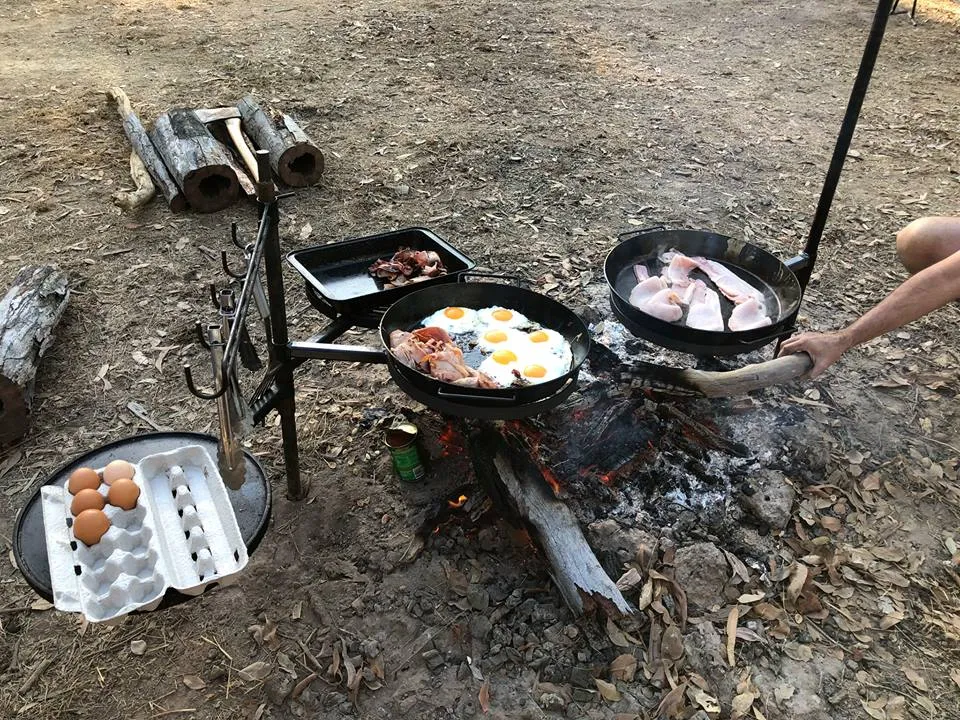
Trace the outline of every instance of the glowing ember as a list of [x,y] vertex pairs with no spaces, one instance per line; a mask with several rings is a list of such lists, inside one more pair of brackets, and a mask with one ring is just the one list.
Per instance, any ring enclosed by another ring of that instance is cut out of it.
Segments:
[[602,474],[600,477],[601,482],[610,487],[613,483],[613,478],[611,474]]
[[559,480],[550,468],[543,466],[541,470],[543,476],[546,481],[551,487],[555,496],[560,498],[562,489]]
[[463,446],[463,441],[453,422],[448,422],[444,429],[439,435],[439,439],[442,446],[442,457],[448,457],[462,450]]
[[449,500],[447,501],[450,508],[453,509],[460,508],[467,502],[468,498],[467,496],[461,494],[456,500]]

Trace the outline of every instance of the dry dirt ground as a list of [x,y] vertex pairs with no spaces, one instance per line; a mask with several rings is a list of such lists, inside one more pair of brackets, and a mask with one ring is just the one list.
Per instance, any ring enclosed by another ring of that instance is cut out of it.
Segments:
[[[186,393],[179,365],[203,359],[191,333],[194,320],[210,317],[205,284],[219,279],[216,257],[234,218],[250,231],[253,210],[241,207],[212,216],[172,215],[159,201],[132,215],[120,214],[109,195],[127,185],[127,145],[103,90],[121,84],[145,120],[172,106],[221,106],[250,91],[297,116],[328,156],[324,180],[283,205],[286,249],[409,225],[428,225],[489,267],[517,268],[555,296],[575,304],[622,228],[657,223],[743,235],[787,257],[802,245],[873,10],[869,2],[750,0],[532,3],[386,0],[246,2],[45,0],[0,6],[0,287],[28,262],[56,262],[71,276],[72,300],[38,379],[35,420],[29,439],[0,459],[0,537],[8,549],[16,513],[45,474],[74,453],[150,428],[126,409],[137,401],[159,426],[210,431],[214,409]],[[277,427],[259,428],[249,444],[270,473],[277,498],[272,527],[239,584],[162,613],[135,616],[113,629],[86,627],[56,610],[24,609],[36,600],[5,552],[0,577],[0,715],[45,718],[471,717],[566,717],[743,716],[761,718],[960,718],[960,664],[956,538],[960,525],[957,305],[853,353],[819,382],[763,394],[757,402],[798,406],[822,433],[822,476],[797,484],[794,522],[765,540],[772,552],[741,550],[744,578],[721,567],[728,590],[717,607],[699,611],[671,668],[657,676],[651,656],[676,652],[651,640],[643,621],[618,632],[562,608],[542,562],[500,524],[472,533],[451,528],[409,566],[401,563],[419,496],[400,490],[379,450],[378,435],[357,425],[364,410],[413,406],[389,386],[384,370],[317,364],[302,370],[298,396],[304,471],[312,484],[308,503],[285,500]],[[917,22],[893,17],[829,223],[802,320],[805,327],[834,328],[872,305],[904,277],[891,248],[894,232],[913,217],[960,211],[960,5],[950,0],[920,0]],[[305,335],[319,325],[289,277],[295,330]],[[588,665],[609,700],[584,691],[570,666]],[[294,700],[289,691],[313,670],[300,642],[320,659],[321,675]],[[731,607],[740,616],[733,670],[725,665]],[[344,654],[363,668],[353,704]],[[634,673],[607,667],[615,655],[634,655]],[[616,646],[596,651],[596,628]]]

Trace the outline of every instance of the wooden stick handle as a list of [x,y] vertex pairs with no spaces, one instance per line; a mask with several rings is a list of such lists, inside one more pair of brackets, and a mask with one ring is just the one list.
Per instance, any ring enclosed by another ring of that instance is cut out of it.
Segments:
[[813,367],[813,360],[805,353],[798,353],[754,364],[735,370],[723,372],[716,372],[693,370],[684,370],[679,374],[682,382],[698,390],[706,397],[730,397],[745,394],[761,388],[789,383],[802,377]]
[[246,142],[241,131],[241,123],[240,118],[233,118],[225,120],[226,128],[232,141],[242,158],[251,175],[254,182],[259,182],[259,174],[256,160],[252,152]]

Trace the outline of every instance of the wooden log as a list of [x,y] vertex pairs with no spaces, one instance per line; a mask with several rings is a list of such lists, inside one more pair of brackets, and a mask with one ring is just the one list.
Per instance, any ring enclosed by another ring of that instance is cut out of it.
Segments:
[[684,383],[700,392],[706,397],[731,397],[745,394],[758,389],[789,383],[802,377],[814,366],[810,356],[804,352],[750,365],[731,371],[712,372],[689,369],[680,372],[680,377]]
[[768,387],[790,383],[803,377],[814,366],[811,358],[804,352],[746,366],[730,371],[707,371],[667,367],[641,361],[632,363],[631,372],[645,386],[656,392],[668,394],[695,396],[712,398],[737,396]]
[[7,446],[23,437],[27,430],[36,375],[41,358],[53,341],[53,333],[66,307],[69,296],[67,276],[55,266],[28,266],[21,269],[8,292],[0,303],[0,446]]
[[120,87],[112,87],[106,93],[107,97],[116,102],[118,111],[123,121],[123,129],[129,140],[133,149],[142,161],[154,184],[164,196],[172,212],[181,212],[187,209],[187,200],[167,169],[152,143],[145,128],[133,110],[128,97]]
[[540,546],[551,565],[553,579],[571,610],[578,615],[601,609],[611,617],[635,612],[603,569],[583,535],[576,517],[563,501],[556,498],[533,460],[510,447],[495,429],[487,427],[474,432],[469,439],[470,453],[478,479],[500,508],[508,508],[515,517],[520,519]]
[[268,151],[271,167],[281,181],[292,187],[301,187],[313,184],[320,179],[324,168],[324,158],[322,153],[295,121],[289,116],[278,112],[268,115],[256,102],[253,98],[248,96],[237,104],[247,133],[258,147]]
[[118,191],[112,196],[115,204],[125,210],[131,211],[148,203],[156,193],[156,188],[145,165],[135,150],[131,150],[130,159],[130,174],[136,185],[136,191]]
[[237,176],[233,169],[234,162],[223,145],[217,141],[191,109],[172,109],[158,117],[149,136],[192,208],[200,212],[215,212],[231,205],[238,199],[240,189]]

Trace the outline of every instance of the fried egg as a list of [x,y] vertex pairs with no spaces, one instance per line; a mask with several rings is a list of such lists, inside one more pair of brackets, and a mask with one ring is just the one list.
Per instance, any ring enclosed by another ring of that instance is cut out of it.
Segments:
[[498,306],[485,308],[477,311],[478,323],[483,326],[494,328],[519,328],[530,324],[528,318],[519,312]]
[[502,387],[510,387],[517,379],[517,374],[520,370],[518,356],[511,350],[501,349],[495,351],[487,358],[481,362],[477,369],[491,378]]
[[528,348],[529,344],[525,333],[513,328],[496,328],[488,327],[478,329],[476,341],[477,346],[483,353],[488,354],[500,349],[506,349],[518,353]]
[[438,327],[451,334],[462,334],[474,330],[477,324],[477,311],[470,308],[452,306],[441,309],[427,317],[421,323],[426,327]]
[[571,363],[570,358],[565,359],[560,356],[545,352],[527,357],[522,363],[518,362],[521,378],[531,384],[538,384],[559,378],[570,370]]
[[547,352],[559,355],[563,355],[563,349],[571,347],[561,334],[553,330],[545,328],[541,328],[536,330],[526,333],[528,340],[536,352]]

